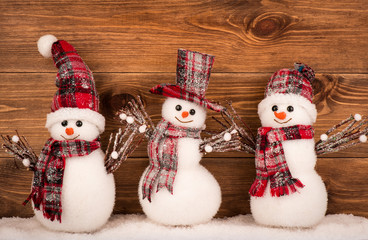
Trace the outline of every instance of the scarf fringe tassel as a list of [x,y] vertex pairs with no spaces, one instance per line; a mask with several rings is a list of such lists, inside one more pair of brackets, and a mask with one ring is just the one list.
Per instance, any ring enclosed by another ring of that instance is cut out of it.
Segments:
[[291,191],[291,193],[295,193],[297,191],[296,187],[303,188],[304,186],[299,179],[291,179],[287,182],[286,182],[284,186],[280,186],[273,188],[271,188],[271,193],[272,197],[278,196],[277,197],[288,195],[290,194],[289,188]]
[[267,185],[268,180],[262,180],[256,179],[252,185],[249,191],[250,195],[256,197],[262,197],[264,195],[265,189]]
[[[290,179],[284,186],[280,186],[273,188],[270,189],[271,195],[273,197],[277,196],[278,197],[290,194],[290,190],[292,194],[293,193],[297,191],[296,187],[303,188],[304,186],[300,180],[293,178],[295,179]],[[267,184],[268,180],[262,180],[256,179],[252,185],[249,191],[250,195],[256,197],[262,197],[264,194]]]

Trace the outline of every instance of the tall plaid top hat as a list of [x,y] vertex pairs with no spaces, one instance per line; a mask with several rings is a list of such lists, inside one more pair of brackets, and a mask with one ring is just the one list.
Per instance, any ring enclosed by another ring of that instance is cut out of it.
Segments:
[[68,119],[83,120],[88,121],[96,125],[101,134],[104,131],[105,121],[104,117],[98,113],[99,109],[99,99],[92,73],[86,64],[85,64],[72,45],[63,40],[57,40],[55,36],[51,35],[45,35],[39,39],[38,44],[39,52],[45,57],[53,57],[54,63],[59,70],[59,71],[56,77],[56,85],[59,89],[55,93],[51,107],[51,113],[47,114],[46,129],[58,122]]
[[218,112],[223,110],[225,108],[210,101],[205,98],[205,93],[208,87],[211,70],[214,60],[214,56],[193,51],[179,49],[178,52],[177,64],[176,79],[176,84],[161,84],[154,87],[150,90],[151,93],[163,95],[169,97],[183,99],[197,104],[206,108],[208,108]]
[[312,102],[313,100],[313,92],[312,83],[315,79],[315,75],[314,70],[307,65],[302,63],[294,63],[294,69],[282,69],[275,72],[271,77],[264,92],[265,98],[258,106],[259,112],[263,110],[263,106],[266,107],[266,103],[270,101],[275,101],[275,98],[286,98],[284,97],[292,98],[292,102],[294,102],[304,107],[310,115],[315,122],[317,114],[315,106]]

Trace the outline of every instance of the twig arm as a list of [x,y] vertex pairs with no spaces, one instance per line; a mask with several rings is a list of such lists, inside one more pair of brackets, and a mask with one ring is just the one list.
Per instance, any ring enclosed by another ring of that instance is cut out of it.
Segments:
[[19,168],[17,164],[17,162],[22,162],[23,165],[29,170],[30,170],[34,171],[35,169],[36,164],[38,160],[38,157],[33,150],[25,136],[20,136],[17,130],[15,135],[11,137],[8,135],[0,135],[3,141],[2,147],[5,151],[6,152],[14,157],[14,163],[17,168]]
[[[367,141],[368,127],[368,116],[363,117],[359,114],[355,114],[350,116],[346,119],[335,125],[321,135],[321,139],[317,142],[315,146],[316,154],[319,155],[340,151],[351,147]],[[344,127],[344,129],[338,132],[339,127]]]
[[117,112],[121,123],[126,127],[120,128],[118,132],[110,135],[108,146],[105,157],[105,166],[108,173],[111,173],[117,170],[120,166],[134,151],[140,144],[143,141],[144,137],[148,139],[151,137],[154,131],[154,127],[153,123],[151,119],[145,110],[141,98],[137,95],[137,101],[133,100],[129,101],[126,107]]

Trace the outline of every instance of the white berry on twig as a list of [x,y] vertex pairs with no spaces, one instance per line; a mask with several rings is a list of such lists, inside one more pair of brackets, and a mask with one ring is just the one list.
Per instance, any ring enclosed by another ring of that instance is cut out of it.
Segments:
[[208,152],[212,152],[213,150],[213,149],[210,145],[206,145],[205,147],[205,151]]
[[118,152],[114,151],[111,153],[111,157],[114,159],[117,159],[118,157]]
[[25,158],[25,160],[24,158],[22,162],[25,167],[29,167],[30,165],[30,160],[27,158]]
[[129,115],[126,119],[127,123],[132,124],[134,122],[134,118],[130,116]]
[[225,133],[224,136],[224,140],[226,141],[230,141],[231,139],[231,134],[229,133]]
[[15,136],[12,136],[12,141],[16,143],[19,141],[19,137],[17,135],[13,135]]

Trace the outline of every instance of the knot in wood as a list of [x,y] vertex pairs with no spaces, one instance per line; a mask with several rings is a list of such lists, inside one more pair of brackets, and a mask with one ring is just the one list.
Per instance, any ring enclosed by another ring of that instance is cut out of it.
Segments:
[[111,92],[102,92],[100,95],[100,101],[102,106],[100,110],[100,113],[106,117],[104,118],[114,118],[117,111],[118,111],[122,108],[127,106],[128,102],[134,99],[136,100],[134,96],[128,93],[115,94]]
[[249,21],[246,25],[246,31],[248,35],[252,38],[257,41],[271,41],[281,37],[288,29],[292,25],[298,21],[298,19],[281,12],[267,12],[256,16]]

